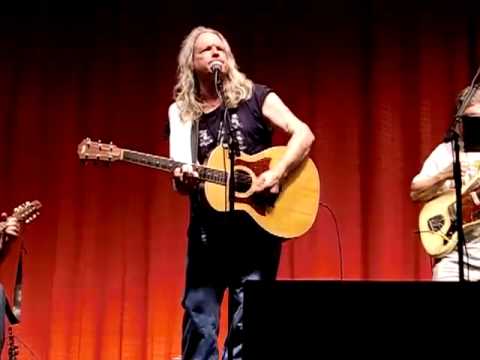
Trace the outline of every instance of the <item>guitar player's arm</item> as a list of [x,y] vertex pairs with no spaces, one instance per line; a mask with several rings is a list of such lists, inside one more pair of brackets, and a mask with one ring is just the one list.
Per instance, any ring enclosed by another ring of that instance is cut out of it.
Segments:
[[449,175],[445,173],[439,173],[433,176],[423,177],[418,176],[414,178],[411,184],[410,192],[410,196],[413,201],[424,202],[428,201],[445,192],[445,184],[446,180],[451,179]]
[[[419,174],[412,180],[410,192],[410,198],[414,201],[426,202],[440,195],[451,188],[446,183],[447,180],[453,180],[453,168],[452,163],[436,173],[427,175],[422,173]],[[465,164],[461,163],[462,177],[465,173],[467,168]]]
[[[420,173],[413,178],[410,188],[410,196],[413,201],[426,202],[444,193],[453,187],[453,176],[452,153],[451,144],[447,143],[441,143],[435,147],[435,148],[426,159],[423,164]],[[462,176],[464,175],[468,166],[461,162],[461,168]]]
[[279,191],[279,185],[282,179],[286,177],[290,171],[294,169],[308,154],[315,138],[309,127],[296,116],[292,112],[283,102],[278,95],[272,92],[267,95],[262,107],[262,113],[273,125],[282,129],[290,135],[285,154],[275,167],[263,173],[259,177],[256,191],[261,191],[269,188],[274,193]]

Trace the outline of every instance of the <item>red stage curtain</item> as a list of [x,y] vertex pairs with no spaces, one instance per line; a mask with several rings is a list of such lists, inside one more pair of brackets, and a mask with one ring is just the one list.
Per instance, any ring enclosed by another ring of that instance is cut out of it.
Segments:
[[[338,221],[342,252],[341,262],[334,220],[325,207],[320,207],[317,220],[307,235],[284,244],[279,279],[339,279],[343,263],[344,279],[407,280],[430,279],[430,263],[415,233],[419,208],[409,200],[409,183],[430,151],[440,141],[451,119],[456,92],[468,84],[478,63],[478,27],[472,2],[418,2],[342,1],[329,5],[280,2],[238,4],[239,10],[221,5],[213,15],[198,4],[160,5],[119,2],[109,7],[79,5],[40,6],[4,15],[2,23],[0,70],[0,208],[6,212],[25,200],[39,199],[44,205],[40,218],[25,228],[22,237],[26,244],[23,321],[15,331],[40,359],[169,359],[179,353],[184,261],[188,215],[187,199],[171,191],[169,174],[117,162],[111,166],[80,166],[75,147],[86,136],[128,148],[167,156],[168,146],[164,131],[175,76],[176,56],[182,39],[192,27],[201,24],[219,28],[230,41],[241,70],[256,81],[271,86],[300,118],[309,124],[317,138],[311,153],[321,175],[321,201],[332,209]],[[27,349],[21,345],[21,358],[32,358]],[[275,139],[280,144],[286,137],[279,134]]]

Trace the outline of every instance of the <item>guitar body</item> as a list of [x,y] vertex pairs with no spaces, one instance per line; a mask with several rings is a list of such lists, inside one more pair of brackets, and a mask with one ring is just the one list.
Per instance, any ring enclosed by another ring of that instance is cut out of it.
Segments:
[[[456,196],[454,190],[451,190],[429,202],[422,208],[419,218],[419,229],[422,244],[428,254],[435,257],[441,257],[449,253],[457,246],[458,240],[458,236],[454,221],[451,220],[455,218],[455,208]],[[474,226],[480,226],[480,207],[476,205],[467,190],[462,196],[462,205],[463,225],[464,233]]]
[[[285,238],[292,238],[300,236],[310,229],[316,217],[319,205],[320,183],[318,172],[315,165],[311,159],[307,158],[293,171],[289,174],[287,178],[281,185],[280,193],[273,203],[266,204],[258,195],[254,193],[252,187],[235,192],[235,200],[234,209],[245,211],[263,228],[274,235]],[[263,172],[275,166],[285,153],[287,147],[277,146],[265,150],[254,155],[243,154],[235,159],[235,171],[250,175],[253,181]],[[223,212],[229,210],[228,195],[228,186],[220,185],[215,183],[205,182],[205,189],[206,199],[215,210]],[[227,150],[217,146],[212,152],[208,160],[207,167],[224,171],[229,171],[230,163]]]
[[419,218],[419,227],[421,242],[426,252],[430,255],[436,257],[440,257],[452,251],[457,246],[457,240],[456,231],[450,236],[448,236],[449,230],[452,226],[451,218],[448,210],[450,205],[455,202],[455,191],[450,191],[425,204],[420,213]]

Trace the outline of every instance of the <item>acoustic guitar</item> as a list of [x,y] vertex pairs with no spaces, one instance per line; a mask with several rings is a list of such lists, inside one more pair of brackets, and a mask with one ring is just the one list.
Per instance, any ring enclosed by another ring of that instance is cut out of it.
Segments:
[[[423,247],[428,254],[434,257],[441,257],[449,253],[457,246],[458,240],[458,227],[456,223],[456,197],[455,190],[453,189],[427,202],[422,209],[419,216],[419,232]],[[462,188],[462,222],[464,233],[473,227],[480,226],[480,175],[478,175]]]
[[[286,146],[279,146],[269,148],[254,155],[248,155],[243,153],[235,159],[234,172],[236,189],[235,196],[234,209],[245,211],[264,229],[272,234],[287,239],[300,236],[310,229],[314,222],[318,211],[320,191],[320,182],[317,168],[311,159],[307,158],[293,171],[289,175],[282,184],[280,192],[273,197],[269,194],[258,193],[253,190],[258,176],[265,171],[273,167],[282,157],[286,150]],[[111,162],[119,160],[168,172],[173,172],[175,168],[181,167],[183,163],[164,157],[121,148],[111,143],[107,144],[96,142],[86,138],[78,145],[77,154],[81,160],[95,160]],[[229,210],[228,185],[230,163],[227,150],[220,146],[214,149],[207,160],[205,165],[192,165],[194,170],[198,172],[200,180],[205,182],[204,188],[207,201],[216,210],[221,212]]]

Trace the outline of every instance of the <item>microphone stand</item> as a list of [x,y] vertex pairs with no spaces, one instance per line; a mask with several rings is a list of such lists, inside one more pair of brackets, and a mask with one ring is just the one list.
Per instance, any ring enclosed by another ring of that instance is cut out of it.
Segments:
[[[221,100],[224,106],[223,125],[223,137],[222,144],[228,148],[229,160],[228,193],[228,217],[229,227],[233,233],[234,231],[234,220],[235,188],[235,158],[240,155],[238,142],[233,132],[229,109],[227,108],[225,96],[223,89],[223,82],[221,78],[221,73],[219,69],[214,69],[214,76],[215,88],[218,96]],[[227,349],[227,359],[229,360],[233,359],[232,333],[234,316],[232,289],[229,286],[228,307],[228,322]]]
[[455,223],[457,231],[458,243],[457,242],[458,254],[459,278],[459,282],[464,282],[464,263],[463,254],[465,242],[465,237],[463,227],[462,190],[461,168],[460,157],[460,145],[459,140],[461,136],[461,131],[462,117],[465,110],[469,105],[479,86],[478,84],[474,85],[477,78],[480,72],[480,66],[476,73],[456,113],[454,122],[449,130],[449,134],[447,136],[447,140],[451,141],[454,150],[453,159],[453,170],[456,198],[456,214]]

